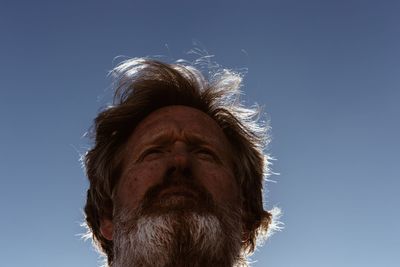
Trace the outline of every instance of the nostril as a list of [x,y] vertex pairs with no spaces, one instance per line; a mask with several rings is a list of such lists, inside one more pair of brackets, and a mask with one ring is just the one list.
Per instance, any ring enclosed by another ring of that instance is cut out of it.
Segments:
[[165,174],[164,179],[164,183],[168,183],[166,184],[172,183],[176,183],[182,181],[180,180],[192,179],[192,172],[190,168],[182,168],[170,166],[172,167],[168,168]]
[[169,177],[173,175],[177,168],[175,166],[171,166],[173,167],[168,168],[166,174],[167,177]]
[[185,177],[191,177],[192,173],[191,174],[191,170],[188,166],[187,168],[182,169],[182,175]]

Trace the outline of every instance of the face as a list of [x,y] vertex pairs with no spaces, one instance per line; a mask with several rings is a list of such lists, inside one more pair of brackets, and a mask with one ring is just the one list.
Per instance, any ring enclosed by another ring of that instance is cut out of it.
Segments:
[[[123,156],[122,174],[114,195],[119,206],[123,207],[128,210],[134,210],[143,205],[144,200],[150,194],[155,203],[148,203],[158,210],[170,210],[197,207],[201,209],[201,202],[208,198],[217,206],[224,206],[229,205],[235,207],[240,207],[239,187],[233,173],[232,148],[223,132],[216,122],[203,112],[193,108],[184,106],[168,106],[155,111],[145,118],[136,128],[127,143]],[[103,236],[112,240],[112,230],[102,227]],[[112,223],[108,222],[108,228],[112,228]]]

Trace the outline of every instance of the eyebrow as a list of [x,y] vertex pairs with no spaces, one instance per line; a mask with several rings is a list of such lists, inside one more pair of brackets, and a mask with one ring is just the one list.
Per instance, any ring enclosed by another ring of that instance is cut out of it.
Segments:
[[[141,142],[135,149],[137,153],[141,151],[146,148],[153,146],[164,146],[169,145],[176,141],[172,137],[177,134],[175,129],[164,130],[160,129],[158,132],[150,137],[146,137]],[[212,142],[214,138],[206,137],[203,135],[187,132],[183,132],[183,140],[187,141],[190,146],[206,146],[220,156],[224,155],[223,149],[224,151],[224,145],[218,146],[218,143]],[[233,170],[233,168],[235,161],[232,157],[231,152],[227,156],[230,166]],[[146,135],[145,130],[141,135]],[[177,140],[182,139],[181,137]]]
[[[147,146],[153,144],[164,145],[168,145],[175,141],[172,137],[176,134],[175,130],[170,130],[166,132],[165,131],[161,131],[149,138],[144,140],[144,144],[141,147]],[[201,135],[194,133],[190,133],[184,132],[183,135],[183,140],[187,141],[190,145],[210,145],[214,146],[215,144],[211,142],[210,143],[210,138],[206,138],[202,135]]]

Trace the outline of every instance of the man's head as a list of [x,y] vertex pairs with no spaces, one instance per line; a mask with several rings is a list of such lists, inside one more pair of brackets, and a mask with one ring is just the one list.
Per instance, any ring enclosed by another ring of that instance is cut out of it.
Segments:
[[184,266],[189,262],[194,266],[230,266],[244,262],[242,256],[254,250],[257,235],[265,234],[271,221],[271,214],[263,209],[262,196],[262,185],[267,163],[262,150],[265,144],[265,130],[254,121],[256,112],[241,106],[238,98],[241,79],[239,75],[225,70],[215,74],[208,82],[197,70],[190,66],[167,64],[151,60],[136,59],[124,62],[113,71],[116,81],[116,92],[113,106],[100,113],[95,121],[94,129],[95,145],[86,155],[85,164],[90,183],[85,210],[87,223],[99,248],[107,255],[109,264],[116,267],[129,266]]

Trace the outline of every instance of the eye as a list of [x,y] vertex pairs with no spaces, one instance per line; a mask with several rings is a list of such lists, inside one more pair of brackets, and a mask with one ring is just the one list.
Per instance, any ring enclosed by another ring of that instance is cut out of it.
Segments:
[[218,162],[219,160],[215,153],[209,149],[207,148],[200,148],[195,150],[194,149],[195,154],[201,159],[212,161],[216,161]]
[[165,151],[161,148],[157,147],[153,147],[153,148],[146,149],[140,156],[138,160],[140,161],[144,161],[144,160],[148,161],[149,160],[153,160],[159,158],[164,152]]

